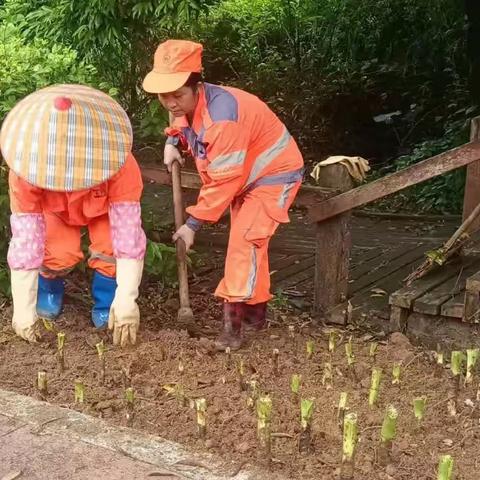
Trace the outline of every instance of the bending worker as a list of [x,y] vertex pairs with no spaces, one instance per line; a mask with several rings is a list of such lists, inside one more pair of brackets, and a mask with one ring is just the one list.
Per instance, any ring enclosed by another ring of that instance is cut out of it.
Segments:
[[216,342],[217,349],[223,350],[227,347],[237,349],[242,345],[242,329],[262,329],[266,323],[266,304],[271,299],[268,257],[268,244],[278,225],[289,221],[288,210],[300,186],[303,176],[303,159],[296,143],[283,124],[264,102],[242,90],[201,82],[202,60],[202,44],[180,40],[169,40],[159,45],[155,53],[153,70],[144,78],[143,87],[147,92],[157,94],[161,103],[176,119],[166,131],[167,137],[164,153],[164,162],[169,170],[174,160],[183,165],[182,152],[188,152],[194,159],[203,184],[196,205],[187,208],[189,217],[174,235],[173,240],[184,239],[187,249],[193,245],[195,233],[206,222],[217,222],[229,206],[231,214],[231,225],[224,275],[214,294],[224,300],[224,328]]
[[58,85],[42,89],[21,100],[6,117],[0,133],[1,152],[10,168],[9,178],[12,236],[8,251],[13,301],[13,328],[18,335],[32,343],[38,338],[37,317],[55,320],[62,311],[64,292],[64,277],[83,258],[80,227],[88,227],[90,242],[88,266],[93,269],[92,294],[94,302],[91,318],[96,328],[112,328],[114,344],[135,343],[140,317],[136,301],[142,275],[146,238],[141,225],[140,200],[143,186],[139,167],[131,153],[132,133],[130,122],[124,110],[108,95],[89,87],[78,85]]

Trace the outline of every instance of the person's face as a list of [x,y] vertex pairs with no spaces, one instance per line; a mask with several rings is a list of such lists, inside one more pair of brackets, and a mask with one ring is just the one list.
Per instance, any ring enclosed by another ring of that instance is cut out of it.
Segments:
[[165,109],[172,113],[176,117],[180,117],[185,115],[190,116],[193,114],[197,103],[198,95],[198,90],[194,89],[191,87],[184,86],[173,92],[164,93],[158,94],[159,100]]

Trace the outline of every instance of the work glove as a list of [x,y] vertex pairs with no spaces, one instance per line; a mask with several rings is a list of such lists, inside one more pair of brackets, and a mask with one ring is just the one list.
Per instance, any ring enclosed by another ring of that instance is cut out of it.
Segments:
[[359,182],[364,181],[367,173],[370,169],[368,161],[358,156],[351,157],[343,156],[331,156],[326,159],[316,164],[310,175],[318,182],[320,175],[321,167],[334,164],[339,163],[345,167],[352,178]]
[[37,327],[37,318],[36,308],[38,285],[38,280],[39,272],[36,270],[11,270],[11,287],[13,302],[13,309],[12,326],[16,334],[22,338],[30,342],[37,342],[39,335]]
[[185,248],[187,253],[193,245],[195,236],[195,231],[186,224],[183,224],[174,234],[172,238],[173,242],[175,242],[179,239],[183,240],[185,244]]
[[177,147],[171,144],[166,144],[164,148],[164,163],[167,168],[168,172],[171,172],[172,168],[172,164],[176,161],[178,162],[180,166],[184,166],[185,162],[184,158],[180,152]]
[[135,345],[140,321],[140,315],[139,308],[136,301],[139,293],[138,289],[141,281],[143,269],[143,260],[120,258],[116,260],[116,278],[117,286],[114,298],[110,308],[109,317],[108,328],[113,331],[113,341],[114,345],[121,345],[123,348],[129,344]]

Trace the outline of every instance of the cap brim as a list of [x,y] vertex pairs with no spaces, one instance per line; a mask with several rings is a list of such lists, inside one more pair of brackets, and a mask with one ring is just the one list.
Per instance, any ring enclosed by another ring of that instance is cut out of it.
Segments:
[[182,72],[167,74],[161,74],[151,70],[146,76],[143,82],[143,89],[149,93],[166,93],[176,91],[184,85],[192,72]]

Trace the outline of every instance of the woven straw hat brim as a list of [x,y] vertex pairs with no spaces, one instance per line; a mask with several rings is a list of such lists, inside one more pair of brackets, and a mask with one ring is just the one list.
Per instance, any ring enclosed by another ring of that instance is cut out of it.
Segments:
[[[2,154],[10,168],[21,177],[35,186],[54,191],[72,191],[90,188],[106,181],[120,170],[132,148],[133,137],[131,124],[125,111],[116,101],[106,94],[91,87],[70,84],[51,86],[32,93],[20,101],[9,113],[3,123],[0,133],[0,147]],[[58,109],[58,99],[65,99],[63,107]]]

